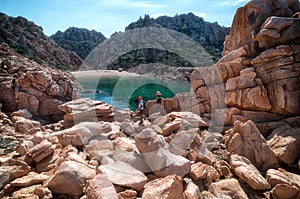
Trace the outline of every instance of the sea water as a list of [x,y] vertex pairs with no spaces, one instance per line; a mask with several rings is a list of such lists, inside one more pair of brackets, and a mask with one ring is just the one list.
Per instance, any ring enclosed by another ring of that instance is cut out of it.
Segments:
[[174,97],[176,93],[190,92],[190,85],[188,81],[180,80],[163,80],[151,77],[139,76],[126,76],[124,77],[97,77],[81,78],[77,78],[77,80],[81,85],[83,87],[83,91],[81,93],[81,98],[89,98],[95,100],[99,100],[120,108],[121,109],[128,108],[135,112],[138,102],[137,97],[142,96],[144,101],[155,100],[157,91],[161,92],[164,98],[170,98]]

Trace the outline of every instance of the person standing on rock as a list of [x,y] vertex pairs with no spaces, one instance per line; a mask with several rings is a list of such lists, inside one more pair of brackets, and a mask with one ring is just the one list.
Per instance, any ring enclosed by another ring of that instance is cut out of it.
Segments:
[[140,112],[140,124],[144,123],[143,122],[143,110],[145,109],[145,105],[143,100],[142,97],[143,96],[138,96],[138,102],[139,100],[138,104],[138,108]]
[[161,106],[162,97],[162,93],[161,95],[160,91],[157,91],[156,94],[156,100],[158,105]]

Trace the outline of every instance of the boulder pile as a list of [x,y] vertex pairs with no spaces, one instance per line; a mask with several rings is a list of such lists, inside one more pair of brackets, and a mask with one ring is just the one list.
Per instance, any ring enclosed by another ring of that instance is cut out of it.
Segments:
[[[0,194],[2,198],[132,198],[151,198],[194,199],[202,197],[207,198],[250,198],[255,197],[261,198],[271,194],[273,198],[280,198],[288,194],[292,198],[300,197],[300,175],[293,173],[291,168],[299,167],[299,154],[295,153],[298,149],[300,140],[299,129],[289,127],[276,129],[268,141],[263,137],[255,124],[250,120],[244,122],[237,120],[232,127],[223,134],[211,131],[208,121],[191,112],[173,112],[163,115],[158,112],[151,115],[141,125],[135,118],[109,122],[105,121],[76,121],[70,128],[65,126],[63,121],[59,123],[45,126],[40,125],[36,132],[14,128],[19,121],[39,123],[31,119],[28,110],[13,112],[10,118],[3,113],[0,122],[9,121],[6,125],[11,126],[13,137],[19,137],[18,144],[15,152],[0,157]],[[60,106],[65,108],[79,101],[75,100]],[[94,107],[98,106],[98,102],[94,102]],[[91,101],[85,105],[90,105]]]
[[[94,199],[98,198],[143,199],[169,199],[260,198],[277,199],[286,198],[293,199],[300,198],[300,89],[299,85],[300,77],[299,13],[300,7],[298,0],[253,0],[237,10],[230,32],[226,40],[222,59],[216,64],[210,67],[195,69],[191,75],[192,93],[177,94],[173,99],[164,99],[161,107],[149,101],[145,112],[148,116],[141,124],[130,110],[119,111],[107,103],[85,99],[75,99],[71,101],[71,93],[77,90],[72,78],[68,74],[47,68],[42,68],[28,60],[23,59],[26,69],[18,60],[18,56],[9,52],[6,48],[0,46],[0,54],[3,53],[14,62],[1,58],[0,81],[1,108],[0,117],[0,198],[67,198]],[[48,123],[35,119],[39,116],[50,119],[55,122]]]

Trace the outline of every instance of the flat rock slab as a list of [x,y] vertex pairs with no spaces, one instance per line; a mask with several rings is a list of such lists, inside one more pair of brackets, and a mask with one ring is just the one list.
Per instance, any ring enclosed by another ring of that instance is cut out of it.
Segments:
[[140,171],[128,164],[120,161],[116,161],[116,162],[111,164],[105,165],[101,165],[97,168],[99,169],[101,173],[105,174],[112,183],[120,186],[129,187],[138,191],[142,190],[147,181],[147,177]]

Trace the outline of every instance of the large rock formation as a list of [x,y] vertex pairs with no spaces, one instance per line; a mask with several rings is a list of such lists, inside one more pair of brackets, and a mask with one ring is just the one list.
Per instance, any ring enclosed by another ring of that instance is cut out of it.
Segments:
[[1,76],[0,81],[0,101],[3,106],[2,111],[11,112],[21,109],[27,109],[34,117],[38,117],[50,121],[56,121],[61,120],[63,116],[63,112],[58,109],[58,105],[59,105],[79,96],[79,87],[74,78],[70,73],[50,68],[45,65],[41,65],[22,56],[14,52],[6,46],[0,45],[0,61],[1,65],[0,72]]
[[[293,14],[299,11],[299,1],[295,0],[282,0],[270,1],[266,0],[262,1],[258,0],[252,0],[244,6],[239,8],[236,13],[234,17],[229,36],[227,36],[224,47],[224,56],[230,52],[246,45],[250,47],[254,54],[257,50],[257,42],[256,44],[257,37],[262,37],[263,33],[274,36],[277,34],[277,38],[281,37],[280,30],[284,26],[281,26],[288,23],[281,21],[280,24],[276,24],[276,28],[274,28],[274,31],[268,31],[261,25],[266,25],[270,23],[269,17],[275,16],[278,17],[289,18],[293,16]],[[284,32],[289,32],[284,27]],[[296,36],[298,32],[293,30]],[[284,19],[289,21],[292,19]],[[290,26],[290,23],[286,28]]]
[[3,13],[0,13],[0,44],[5,43],[8,45],[14,50],[22,55],[35,61],[40,64],[47,64],[55,68],[73,70],[79,68],[83,60],[75,53],[64,49],[57,45],[53,40],[48,37],[43,33],[43,29],[32,22],[22,17],[13,18],[8,16]]
[[[266,0],[262,1],[251,1],[244,6],[238,9],[235,15],[230,33],[226,40],[223,54],[225,55],[218,63],[206,69],[199,68],[191,74],[191,85],[198,100],[194,100],[195,103],[191,103],[190,107],[194,109],[196,103],[199,106],[200,114],[210,114],[212,121],[215,125],[219,125],[232,126],[237,118],[242,121],[252,120],[257,124],[264,136],[268,135],[276,128],[284,124],[295,126],[295,123],[291,124],[292,119],[287,119],[300,115],[300,89],[299,85],[300,81],[300,73],[299,69],[300,63],[299,54],[300,50],[299,39],[300,41],[299,28],[300,20],[295,12],[299,11],[299,0],[291,1],[277,0],[275,1]],[[205,109],[202,107],[209,107]]]

